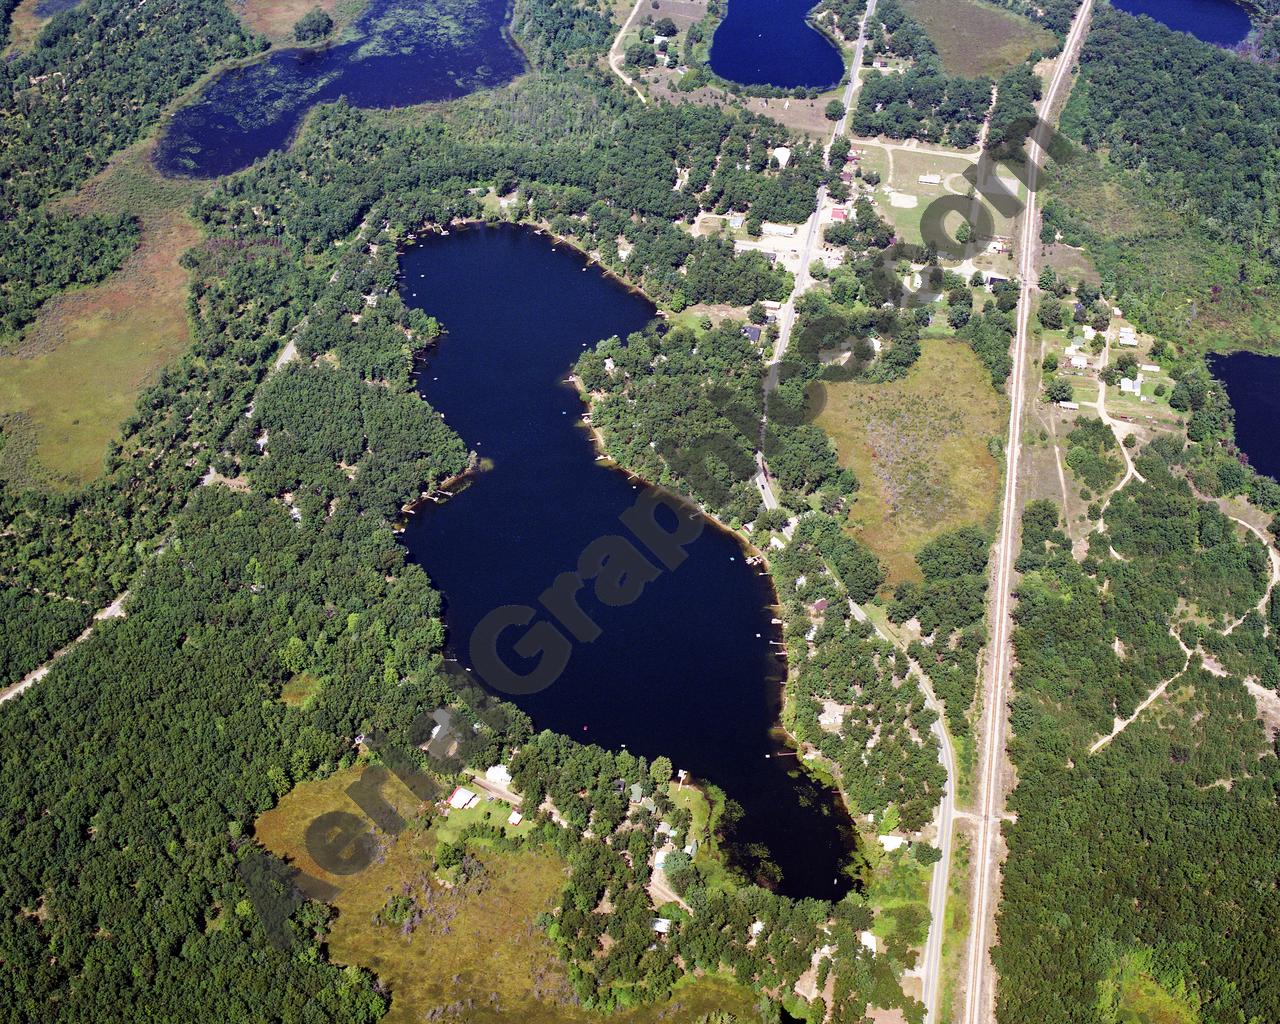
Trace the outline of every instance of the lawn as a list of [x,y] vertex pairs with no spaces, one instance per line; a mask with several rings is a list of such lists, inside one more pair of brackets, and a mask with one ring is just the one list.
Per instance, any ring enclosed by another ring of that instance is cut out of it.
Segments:
[[1058,42],[1051,33],[1023,17],[979,0],[904,0],[904,7],[922,26],[937,48],[945,70],[952,74],[975,78],[985,75],[997,77],[1023,61],[1036,49],[1049,50]]
[[[331,961],[370,968],[392,992],[386,1024],[434,1019],[432,1012],[449,1007],[474,1022],[518,1020],[539,1024],[589,1024],[601,1018],[574,1006],[567,973],[550,939],[536,924],[537,915],[553,910],[566,877],[566,864],[553,854],[531,850],[508,852],[478,850],[481,869],[468,880],[458,878],[446,886],[432,871],[431,857],[440,838],[450,838],[463,819],[480,820],[498,804],[486,804],[425,828],[412,824],[396,838],[385,841],[380,857],[362,872],[344,876],[330,875],[318,867],[306,851],[304,837],[308,823],[329,810],[362,813],[344,791],[359,775],[351,768],[322,781],[302,783],[258,819],[255,835],[268,849],[339,890],[330,900],[337,911],[326,946]],[[655,1024],[660,1020],[691,1020],[719,1008],[749,1018],[755,997],[749,991],[723,979],[705,978],[680,984],[669,1003],[626,1011],[609,1018],[623,1024]],[[381,794],[409,821],[420,807],[399,783],[391,783]],[[394,899],[422,914],[416,927],[407,930],[390,902]]]
[[1001,466],[988,447],[989,440],[1003,436],[1007,401],[991,388],[989,375],[966,344],[936,337],[923,341],[921,357],[906,377],[890,384],[845,382],[827,386],[826,405],[816,422],[835,440],[841,464],[852,468],[861,484],[849,516],[849,529],[885,562],[891,582],[920,578],[913,556],[927,542],[942,533],[966,525],[990,525],[1000,489]]
[[127,149],[65,205],[76,212],[130,213],[143,222],[139,247],[116,273],[97,285],[66,293],[45,304],[23,338],[17,353],[0,355],[0,417],[16,414],[30,433],[41,470],[19,484],[42,482],[68,487],[83,485],[100,473],[107,442],[117,434],[120,423],[133,411],[138,395],[162,367],[185,349],[190,339],[186,313],[186,272],[178,265],[179,256],[199,239],[199,232],[185,212],[200,185],[188,181],[167,181],[154,172],[149,163],[150,142]]

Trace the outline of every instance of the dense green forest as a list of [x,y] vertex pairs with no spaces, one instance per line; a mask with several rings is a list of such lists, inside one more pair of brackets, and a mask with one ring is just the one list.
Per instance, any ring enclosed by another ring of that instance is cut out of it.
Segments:
[[114,271],[137,244],[140,232],[136,220],[123,215],[114,217],[54,215],[39,210],[34,213],[23,213],[0,224],[0,336],[15,333],[32,320],[43,302],[71,286],[95,283]]
[[1081,72],[1061,121],[1064,134],[1082,141],[1089,151],[1069,162],[1050,165],[1043,241],[1058,235],[1069,244],[1086,247],[1101,273],[1105,290],[1118,296],[1127,314],[1164,337],[1225,347],[1242,338],[1261,345],[1275,339],[1280,313],[1280,205],[1275,154],[1280,146],[1280,68],[1242,58],[1156,23],[1103,7],[1096,12],[1081,55]]
[[[0,1014],[11,1020],[253,1019],[375,1021],[386,1011],[387,995],[370,973],[325,962],[326,906],[301,902],[286,923],[294,948],[278,949],[239,869],[261,859],[252,821],[295,785],[352,764],[355,736],[377,730],[402,741],[421,712],[459,701],[457,682],[443,672],[440,598],[395,541],[391,525],[402,504],[470,464],[464,445],[412,391],[413,354],[439,336],[441,325],[402,304],[396,287],[397,247],[411,231],[483,214],[479,194],[518,195],[517,217],[547,222],[671,305],[706,300],[742,304],[787,294],[789,276],[717,239],[696,239],[672,224],[706,209],[741,209],[755,219],[803,220],[824,167],[818,149],[800,144],[787,170],[769,161],[771,147],[796,141],[774,123],[733,111],[641,107],[594,70],[557,69],[437,111],[363,113],[341,104],[318,110],[296,147],[216,186],[193,210],[207,238],[186,254],[192,346],[145,390],[96,482],[76,494],[0,491],[4,623],[25,641],[6,648],[4,673],[14,680],[83,628],[91,612],[127,590],[126,618],[104,623],[23,697],[5,704],[0,758],[7,829],[0,845],[5,911],[0,929]],[[535,840],[566,856],[570,869],[562,899],[542,924],[557,942],[579,1000],[597,1008],[663,999],[682,969],[722,970],[771,993],[791,987],[826,944],[820,977],[833,983],[832,1021],[861,1021],[869,1002],[922,1016],[895,980],[909,951],[875,956],[857,940],[872,914],[859,892],[838,904],[790,901],[725,875],[723,865],[673,856],[669,878],[686,905],[668,942],[655,946],[643,873],[654,832],[624,826],[614,781],[636,777],[660,797],[650,765],[530,731],[527,718],[510,709],[468,756],[478,766],[521,747],[512,772],[529,795],[550,794],[570,827],[540,823]],[[633,344],[668,347],[679,385],[731,381],[758,424],[760,354],[733,326],[709,333],[647,333]],[[914,689],[895,676],[883,714],[905,746],[885,744],[867,781],[867,805],[905,804],[914,823],[933,802],[905,780],[936,777],[936,753],[907,739],[921,715]],[[517,28],[537,64],[580,64],[603,45],[602,16],[563,3],[517,7]],[[798,425],[777,442],[801,496],[832,479],[849,489],[826,440],[818,449]],[[836,531],[823,545],[844,586],[865,599],[882,578],[874,559]],[[78,171],[24,183],[34,205],[78,181],[128,139],[121,135],[82,157]],[[281,689],[301,673],[319,685],[303,708],[284,704]],[[94,22],[61,38],[69,59],[96,61],[80,50],[100,27]],[[188,47],[207,42],[185,19],[165,23]],[[733,410],[709,404],[704,412],[754,436]],[[454,866],[465,858],[474,829],[440,856]],[[691,824],[658,800],[680,839]],[[614,912],[589,915],[608,885]],[[270,371],[289,341],[301,358]],[[602,931],[612,939],[610,956],[595,956]]]
[[849,600],[864,602],[873,597],[885,574],[872,555],[845,533],[836,519],[817,513],[802,518],[791,541],[772,566],[783,607],[790,663],[796,668],[788,687],[794,706],[792,728],[797,742],[814,746],[835,768],[842,788],[856,813],[869,813],[882,823],[892,811],[904,831],[918,831],[931,821],[946,780],[931,727],[936,717],[925,705],[918,679],[905,656],[876,635],[870,624],[854,618]]
[[[1197,501],[1181,476],[1185,455],[1174,438],[1149,445],[1138,460],[1146,480],[1129,483],[1107,511],[1105,533],[1092,537],[1085,561],[1074,560],[1053,504],[1034,501],[1025,509],[1015,639],[1017,659],[1011,752],[1020,778],[1009,804],[1018,821],[1006,829],[1010,852],[1005,871],[996,963],[1001,979],[999,1017],[1010,1024],[1110,1020],[1118,999],[1131,999],[1116,980],[1133,961],[1145,964],[1145,980],[1211,1023],[1272,1020],[1280,1004],[1275,971],[1274,896],[1280,855],[1276,811],[1280,773],[1274,747],[1258,723],[1255,701],[1237,676],[1211,664],[1203,652],[1223,646],[1215,638],[1228,619],[1244,616],[1248,655],[1248,672],[1276,680],[1276,634],[1249,610],[1264,591],[1267,558],[1253,538],[1241,542],[1233,525],[1214,505]],[[1148,691],[1168,680],[1168,692],[1105,747],[1090,754],[1091,740],[1111,731],[1114,716],[1129,715]]]
[[48,200],[79,185],[105,165],[110,156],[138,139],[159,117],[169,103],[221,59],[247,55],[259,48],[221,0],[154,0],[145,9],[106,0],[89,0],[55,16],[31,47],[0,63],[0,115],[6,128],[0,135],[0,254],[0,340],[28,324],[43,301],[70,286],[97,282],[116,269],[138,240],[137,226],[123,218],[79,217],[41,209]]
[[868,28],[868,61],[887,54],[913,61],[905,74],[882,74],[875,70],[865,73],[856,109],[851,113],[850,128],[855,134],[869,136],[884,135],[894,138],[916,138],[966,149],[975,142],[991,101],[991,81],[984,78],[973,80],[944,73],[934,45],[920,25],[894,0],[879,4]]

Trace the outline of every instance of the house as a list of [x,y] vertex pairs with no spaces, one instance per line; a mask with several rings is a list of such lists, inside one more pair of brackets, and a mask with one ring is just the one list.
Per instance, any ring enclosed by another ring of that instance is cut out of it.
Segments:
[[1140,371],[1134,379],[1126,378],[1121,379],[1120,384],[1120,388],[1122,393],[1137,395],[1141,395],[1142,386],[1144,378]]
[[699,845],[697,841],[693,841],[685,846],[682,852],[689,857],[694,857],[698,851]]
[[983,274],[985,284],[988,290],[994,290],[995,286],[999,284],[1005,283],[1009,280],[1004,276],[988,271]]
[[879,835],[877,839],[886,852],[892,852],[908,844],[907,840],[901,837],[893,835]]
[[762,225],[762,233],[766,236],[791,238],[795,236],[797,228],[793,225],[784,225],[765,221]]
[[1070,366],[1074,369],[1083,370],[1088,368],[1088,359],[1081,354],[1071,355],[1069,360]]
[[659,934],[667,934],[671,931],[672,922],[670,919],[659,917],[652,920],[652,930]]
[[663,870],[667,858],[670,851],[664,849],[659,851],[655,855],[655,870]]
[[1082,328],[1082,333],[1085,340],[1090,341],[1095,337],[1097,332],[1092,326],[1084,325]]
[[629,799],[631,803],[640,803],[643,797],[643,789],[639,783],[632,783],[629,789]]
[[760,327],[756,325],[747,325],[742,330],[742,335],[750,340],[754,345],[760,342],[762,333]]
[[1079,410],[1079,403],[1072,401],[1059,401],[1058,403],[1059,407],[1065,410]]
[[840,173],[839,177],[842,182],[847,185],[852,185],[855,177],[853,173],[846,171]]
[[918,176],[918,183],[925,185],[940,185],[942,180],[941,175],[936,173],[930,173]]
[[761,304],[767,310],[777,311],[781,309],[781,302],[774,300],[763,300]]
[[818,598],[810,607],[811,613],[818,614],[823,613],[827,610],[829,602],[826,598]]
[[838,206],[832,209],[831,218],[833,222],[843,222],[847,221],[848,215],[848,211],[844,208]]
[[877,952],[878,948],[877,937],[869,930],[865,930],[859,933],[859,939],[862,946],[873,953]]
[[786,168],[790,160],[792,153],[790,148],[783,146],[775,148],[772,152],[772,156],[777,162],[780,168]]
[[514,827],[520,825],[523,820],[523,816],[521,812],[517,810],[512,810],[508,818],[508,824]]
[[448,802],[451,809],[461,810],[470,807],[479,802],[479,796],[474,792],[464,787],[456,787],[451,795]]
[[728,218],[730,229],[740,229],[744,226],[746,217],[745,213],[731,213]]
[[656,828],[656,834],[670,837],[674,835],[675,831],[674,827],[665,821],[661,821]]
[[1134,348],[1138,346],[1138,340],[1131,334],[1126,335],[1122,332],[1118,340],[1119,345],[1122,347]]
[[487,768],[485,772],[485,777],[488,782],[504,787],[508,786],[513,781],[507,766],[500,763]]

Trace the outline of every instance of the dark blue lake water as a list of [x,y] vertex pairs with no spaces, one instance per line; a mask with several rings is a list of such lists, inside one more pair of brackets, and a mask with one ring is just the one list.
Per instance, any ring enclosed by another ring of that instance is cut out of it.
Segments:
[[1229,47],[1243,40],[1251,29],[1251,22],[1246,10],[1230,0],[1109,0],[1115,8],[1134,15],[1146,15],[1173,29],[1190,34],[1206,42]]
[[271,53],[265,59],[218,75],[192,103],[176,112],[160,138],[153,160],[164,174],[212,177],[240,170],[271,151],[286,147],[306,113],[316,104],[344,98],[357,107],[385,108],[451,99],[508,81],[524,70],[523,59],[506,34],[508,0],[438,0],[427,8],[410,0],[374,0],[338,43],[318,49],[288,49]]
[[710,54],[710,67],[721,78],[744,84],[766,84],[782,88],[811,87],[825,88],[836,84],[843,75],[844,65],[841,53],[832,42],[808,23],[806,17],[816,0],[728,0],[727,14],[714,33]]
[[1235,413],[1235,432],[1238,445],[1248,457],[1251,465],[1258,471],[1280,480],[1280,357],[1264,356],[1249,352],[1239,352],[1223,356],[1215,355],[1208,358],[1211,371],[1225,386]]
[[[404,254],[402,292],[406,301],[441,319],[449,332],[420,367],[420,390],[470,446],[494,464],[451,500],[413,515],[402,540],[445,596],[451,644],[465,666],[473,628],[490,612],[505,605],[535,606],[560,573],[573,571],[586,545],[606,535],[632,536],[618,518],[639,495],[626,475],[597,463],[590,439],[579,423],[583,405],[564,378],[584,348],[613,333],[623,337],[647,324],[655,311],[648,301],[604,276],[576,253],[531,232],[509,228],[474,228],[425,240]],[[783,873],[780,892],[837,899],[852,887],[843,871],[856,849],[850,824],[835,795],[799,771],[795,756],[771,733],[779,717],[782,661],[773,654],[772,588],[750,565],[736,539],[707,522],[682,565],[657,577],[633,604],[612,608],[597,601],[589,584],[581,593],[581,606],[602,629],[597,640],[576,645],[561,677],[542,692],[515,699],[536,724],[585,741],[650,757],[666,753],[677,767],[718,784],[746,810],[734,839],[739,863],[755,873],[748,844],[765,844]],[[500,649],[513,670],[533,667],[509,648],[524,632],[513,627]]]

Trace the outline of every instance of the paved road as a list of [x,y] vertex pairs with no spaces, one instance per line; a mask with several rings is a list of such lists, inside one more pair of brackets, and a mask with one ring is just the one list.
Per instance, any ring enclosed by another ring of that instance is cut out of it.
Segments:
[[[945,709],[934,693],[930,678],[914,660],[909,660],[910,667],[917,675],[927,705],[938,716],[931,729],[939,744],[939,759],[946,773],[946,780],[937,818],[938,834],[937,843],[942,855],[935,865],[930,884],[930,925],[923,953],[917,969],[922,981],[922,1001],[926,1009],[925,1024],[938,1024],[938,1007],[941,990],[941,959],[953,848],[954,824],[957,815],[955,789],[957,774],[953,743],[945,724]],[[864,610],[851,599],[849,603],[853,615],[859,622],[871,622]],[[902,650],[902,644],[887,634],[875,623],[871,623],[877,634],[883,639]]]
[[[986,1024],[994,1019],[995,978],[989,955],[993,940],[999,857],[998,842],[1005,797],[1002,779],[1005,747],[1007,690],[1012,661],[1010,604],[1012,573],[1018,539],[1019,471],[1030,309],[1036,291],[1038,239],[1036,229],[1036,168],[1044,158],[1044,133],[1038,129],[1028,142],[1029,183],[1026,208],[1021,225],[1018,262],[1021,285],[1010,392],[1010,417],[1006,444],[1007,466],[999,536],[994,550],[992,628],[987,660],[989,671],[984,691],[984,711],[978,772],[979,788],[974,849],[974,878],[965,985],[964,1024]],[[1065,41],[1065,45],[1039,109],[1051,113],[1065,88],[1088,22],[1093,0],[1084,0]]]
[[[764,389],[764,414],[761,425],[761,442],[767,420],[769,395],[778,387],[780,365],[788,347],[795,319],[795,301],[812,284],[809,269],[815,247],[819,241],[821,213],[827,196],[826,185],[821,185],[817,190],[814,211],[804,227],[804,243],[800,253],[800,262],[792,292],[779,311],[778,318],[779,332],[772,359],[768,365]],[[861,71],[866,42],[866,27],[876,7],[876,0],[869,0],[859,30],[850,67],[850,77],[842,97],[846,112],[835,125],[825,148],[828,153],[835,139],[846,132],[849,115],[861,84]],[[778,504],[763,455],[757,454],[758,471],[755,480],[766,508],[777,508]]]

